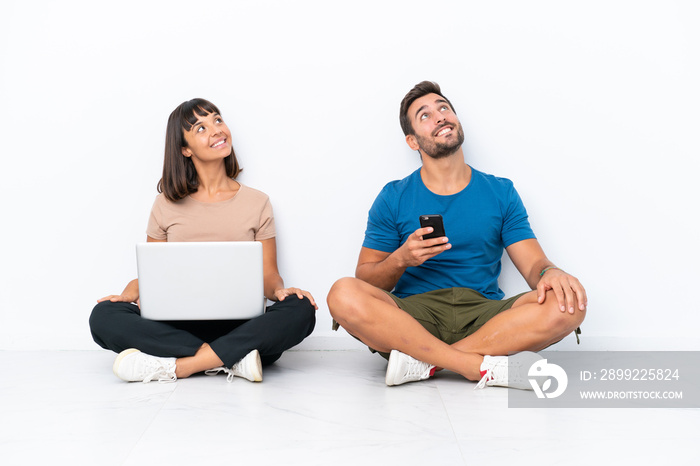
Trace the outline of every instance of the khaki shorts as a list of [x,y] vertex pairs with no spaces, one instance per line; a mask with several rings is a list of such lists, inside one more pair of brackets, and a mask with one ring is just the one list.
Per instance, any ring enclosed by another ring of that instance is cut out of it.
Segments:
[[[404,298],[400,298],[388,292],[387,293],[396,303],[398,307],[413,317],[429,332],[438,339],[448,344],[453,344],[476,332],[485,323],[498,314],[511,308],[517,299],[527,292],[502,300],[496,300],[488,299],[478,292],[467,288],[447,288],[411,296]],[[389,354],[379,352],[382,356],[388,359]],[[372,352],[376,351],[370,348]]]

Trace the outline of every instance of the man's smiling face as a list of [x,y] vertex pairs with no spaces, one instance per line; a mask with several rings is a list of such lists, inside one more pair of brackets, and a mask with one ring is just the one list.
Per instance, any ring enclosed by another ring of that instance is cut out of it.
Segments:
[[460,148],[464,140],[464,133],[458,118],[447,101],[439,95],[431,93],[416,99],[408,108],[407,114],[415,134],[407,136],[407,142],[411,145],[410,137],[414,139],[421,152],[432,158],[437,159],[449,156]]

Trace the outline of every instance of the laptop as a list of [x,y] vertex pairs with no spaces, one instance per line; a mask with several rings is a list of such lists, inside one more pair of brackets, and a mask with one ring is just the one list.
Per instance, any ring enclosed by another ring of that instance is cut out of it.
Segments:
[[145,318],[155,320],[233,320],[250,319],[264,313],[266,302],[264,295],[262,244],[256,241],[242,242],[160,242],[140,243],[136,245],[141,315]]

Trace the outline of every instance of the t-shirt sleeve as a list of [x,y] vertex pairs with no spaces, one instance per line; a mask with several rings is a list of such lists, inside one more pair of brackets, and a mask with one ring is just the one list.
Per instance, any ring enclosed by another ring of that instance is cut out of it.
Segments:
[[276,236],[276,231],[273,212],[270,200],[267,198],[264,203],[263,207],[261,211],[259,227],[255,234],[255,240],[259,241],[272,238]]
[[380,193],[375,200],[369,212],[363,247],[391,253],[400,247],[401,238],[396,226],[396,220],[395,215],[391,207],[393,196],[391,194],[391,189],[388,184]]
[[501,234],[504,247],[507,247],[515,243],[523,240],[536,238],[531,228],[529,221],[527,212],[521,198],[512,183],[509,180],[506,199],[507,201],[503,223],[502,234]]
[[162,196],[157,196],[153,204],[149,218],[146,232],[148,237],[158,240],[167,240],[167,230],[164,229],[163,225]]

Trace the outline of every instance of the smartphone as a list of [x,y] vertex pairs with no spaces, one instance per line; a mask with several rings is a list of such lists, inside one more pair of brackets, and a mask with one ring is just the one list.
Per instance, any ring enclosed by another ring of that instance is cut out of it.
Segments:
[[431,215],[420,215],[419,218],[420,224],[422,228],[429,227],[433,227],[434,231],[430,233],[423,236],[423,240],[428,239],[446,236],[444,228],[443,219],[441,215],[437,214]]

